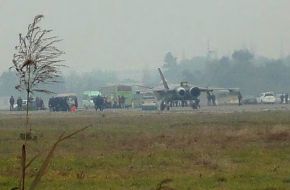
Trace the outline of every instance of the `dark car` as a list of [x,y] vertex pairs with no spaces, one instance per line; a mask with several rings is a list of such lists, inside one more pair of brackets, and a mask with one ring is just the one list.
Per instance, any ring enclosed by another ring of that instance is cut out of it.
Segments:
[[257,104],[258,102],[257,103],[257,98],[253,96],[247,96],[242,99],[242,104]]
[[50,111],[71,111],[71,108],[75,106],[77,108],[78,108],[78,104],[77,97],[75,94],[60,94],[55,97],[51,97],[49,100],[49,105]]

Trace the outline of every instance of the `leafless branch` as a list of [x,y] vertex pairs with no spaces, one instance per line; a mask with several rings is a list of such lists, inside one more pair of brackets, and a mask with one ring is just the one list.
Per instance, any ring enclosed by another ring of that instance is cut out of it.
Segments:
[[[53,93],[48,90],[39,88],[41,84],[55,83],[61,75],[60,67],[64,66],[58,63],[64,61],[59,57],[65,53],[58,49],[55,45],[61,41],[57,36],[50,36],[52,30],[42,29],[39,25],[40,21],[45,16],[41,15],[36,15],[32,23],[28,25],[27,32],[25,35],[19,33],[19,44],[15,48],[15,53],[13,54],[12,65],[9,69],[14,69],[19,80],[19,83],[14,87],[18,90],[21,91],[25,90],[27,97],[26,115],[25,138],[25,142],[22,148],[21,171],[21,178],[19,184],[19,189],[24,190],[25,186],[25,171],[28,166],[36,159],[36,157],[26,164],[26,152],[25,148],[26,146],[27,136],[31,131],[31,125],[28,133],[29,114],[28,116],[30,95],[34,92]],[[59,141],[54,145],[56,146],[61,141]],[[50,159],[48,155],[48,162]],[[51,150],[54,151],[55,147]]]
[[15,70],[19,79],[19,83],[16,87],[16,89],[21,90],[25,90],[30,93],[36,92],[37,91],[47,93],[51,92],[44,90],[37,90],[39,83],[52,83],[57,82],[57,78],[61,75],[60,68],[65,65],[57,64],[64,60],[58,58],[65,53],[58,49],[55,45],[62,40],[55,36],[51,36],[52,30],[42,29],[39,25],[40,21],[45,16],[41,15],[37,15],[27,29],[27,33],[24,35],[19,33],[19,44],[15,48],[16,52],[13,56],[13,66],[10,68]]

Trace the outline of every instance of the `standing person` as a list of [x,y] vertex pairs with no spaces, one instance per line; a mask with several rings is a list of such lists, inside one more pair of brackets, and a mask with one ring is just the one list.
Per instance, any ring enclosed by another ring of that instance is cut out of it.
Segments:
[[216,97],[212,92],[211,98],[213,106],[216,106]]
[[280,104],[283,104],[284,102],[284,96],[283,92],[280,96]]
[[242,97],[241,92],[239,92],[238,95],[238,99],[239,107],[241,105]]
[[18,111],[21,111],[22,109],[22,98],[20,97],[18,97],[17,102],[17,107]]
[[44,102],[42,98],[40,98],[40,109],[43,110],[45,109]]
[[49,110],[52,111],[50,112],[55,111],[54,104],[54,97],[50,97],[52,98],[49,98],[48,104]]
[[78,106],[78,101],[76,96],[74,99],[74,104],[77,110]]
[[285,103],[288,104],[288,93],[285,93],[285,98],[284,96],[285,100]]
[[206,91],[207,95],[207,104],[208,106],[211,105],[211,95],[209,91]]
[[126,108],[125,101],[125,97],[123,96],[121,96],[122,108]]
[[13,96],[11,96],[9,100],[10,106],[10,111],[13,111],[14,107],[14,103],[15,101]]
[[118,105],[120,109],[121,107],[121,101],[122,101],[120,96],[118,96],[117,100],[118,98]]
[[36,97],[35,101],[36,105],[36,109],[39,110],[40,110],[40,101],[39,97]]
[[103,111],[103,107],[104,101],[103,96],[102,98],[99,94],[97,97],[94,97],[93,101],[95,105],[95,109],[97,112],[99,108],[100,111]]
[[200,99],[198,98],[195,99],[195,104],[196,108],[194,109],[200,108]]

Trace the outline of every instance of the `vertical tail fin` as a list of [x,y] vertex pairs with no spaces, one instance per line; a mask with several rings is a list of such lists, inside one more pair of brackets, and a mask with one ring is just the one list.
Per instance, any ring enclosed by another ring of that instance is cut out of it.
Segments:
[[168,90],[169,90],[169,88],[164,76],[160,68],[158,68],[159,73],[163,83],[165,89]]

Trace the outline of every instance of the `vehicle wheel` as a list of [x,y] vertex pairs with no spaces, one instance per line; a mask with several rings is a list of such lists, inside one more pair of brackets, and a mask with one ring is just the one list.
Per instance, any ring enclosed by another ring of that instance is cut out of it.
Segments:
[[193,102],[191,106],[193,110],[196,110],[198,108],[196,104],[194,103]]
[[167,106],[167,111],[171,110],[170,109],[170,106],[168,104]]

